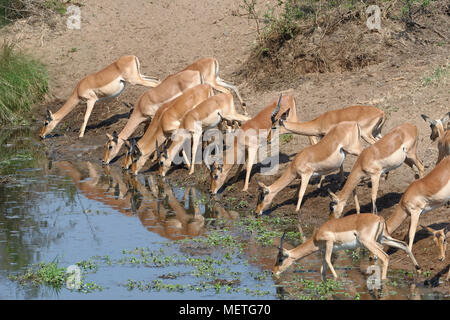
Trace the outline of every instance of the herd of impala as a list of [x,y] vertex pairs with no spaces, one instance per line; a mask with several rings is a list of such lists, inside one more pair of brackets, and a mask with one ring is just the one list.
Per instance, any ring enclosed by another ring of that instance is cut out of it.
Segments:
[[[215,194],[223,187],[232,168],[239,162],[235,180],[246,163],[246,173],[243,191],[248,190],[252,168],[261,144],[255,137],[264,131],[267,142],[272,141],[272,129],[279,129],[279,133],[289,132],[308,137],[311,145],[300,151],[288,165],[280,177],[269,186],[257,181],[259,193],[255,212],[259,215],[269,208],[275,196],[297,178],[301,178],[296,211],[300,210],[302,200],[311,177],[320,175],[319,188],[325,175],[339,169],[341,182],[345,180],[343,163],[347,154],[356,155],[357,159],[342,189],[335,194],[330,191],[330,219],[317,229],[310,238],[292,250],[284,250],[282,236],[273,273],[277,275],[284,271],[295,261],[320,250],[322,257],[321,275],[324,279],[328,267],[336,279],[336,273],[331,262],[331,256],[334,251],[364,246],[382,262],[382,280],[386,279],[389,257],[383,249],[383,244],[405,251],[419,272],[420,267],[411,252],[420,215],[435,208],[446,205],[450,198],[450,112],[440,119],[434,120],[425,115],[421,116],[431,127],[431,140],[438,141],[439,156],[435,167],[425,176],[424,166],[417,155],[418,131],[416,126],[405,123],[393,129],[382,137],[381,131],[386,119],[384,111],[372,106],[352,106],[342,109],[329,111],[310,121],[303,122],[298,119],[294,97],[286,95],[275,100],[253,117],[249,116],[244,103],[237,88],[219,77],[219,66],[216,58],[203,58],[161,81],[157,78],[141,75],[139,59],[134,56],[123,56],[101,71],[88,75],[79,82],[67,102],[54,114],[49,109],[40,134],[41,139],[50,134],[61,120],[81,102],[86,102],[87,108],[78,137],[82,138],[95,103],[101,100],[118,96],[124,89],[127,83],[152,87],[140,96],[133,107],[126,125],[120,133],[106,134],[108,138],[102,164],[106,165],[117,158],[122,145],[127,147],[122,168],[130,170],[135,175],[140,172],[150,157],[159,164],[159,175],[165,176],[176,156],[181,152],[190,174],[194,172],[196,153],[201,141],[202,133],[211,128],[218,127],[230,133],[239,128],[230,145],[226,146],[223,159],[235,159],[231,162],[216,161],[208,165],[211,178],[211,193]],[[376,200],[381,176],[398,167],[403,163],[417,168],[419,176],[405,191],[393,213],[387,220],[377,214]],[[370,177],[371,185],[372,213],[361,213],[356,188],[364,177]],[[427,226],[421,226],[433,235],[433,240],[439,251],[439,260],[444,261],[449,224],[444,229],[435,230]],[[390,236],[404,221],[410,216],[410,224],[407,236],[409,243],[395,239]],[[340,217],[351,193],[354,198],[357,214]],[[139,140],[131,136],[142,122],[148,122],[144,134]],[[190,160],[182,147],[187,140],[192,140],[192,156]],[[230,88],[239,99],[243,114],[237,112]],[[361,138],[371,145],[363,149]],[[242,147],[245,152],[237,152]],[[215,94],[214,89],[221,93]]]

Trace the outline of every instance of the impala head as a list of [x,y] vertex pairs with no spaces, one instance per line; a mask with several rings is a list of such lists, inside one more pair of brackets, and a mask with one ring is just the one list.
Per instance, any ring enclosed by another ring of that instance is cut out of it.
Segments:
[[137,175],[144,165],[146,161],[146,159],[143,155],[137,144],[136,143],[134,150],[134,152],[130,154],[131,166],[131,172],[133,175]]
[[116,131],[115,130],[112,134],[106,133],[106,135],[108,138],[108,140],[105,146],[105,153],[102,162],[104,164],[109,164],[109,163],[112,159],[113,158],[112,151],[118,145],[119,139],[118,135]]
[[433,142],[434,141],[440,137],[440,132],[446,131],[445,130],[445,125],[448,120],[449,122],[450,116],[450,112],[448,112],[443,118],[436,120],[431,119],[427,116],[423,114],[421,116],[424,120],[430,124],[431,131],[430,138]]
[[43,139],[56,127],[57,123],[55,120],[53,115],[49,108],[48,110],[47,108],[46,118],[45,118],[43,127],[41,129],[39,136]]
[[122,166],[124,170],[128,170],[130,167],[132,163],[132,155],[135,151],[136,147],[136,139],[134,138],[128,139],[130,140],[125,141],[125,145],[127,149],[127,150],[124,157],[123,164]]
[[328,193],[331,199],[330,206],[330,216],[335,218],[339,218],[341,215],[345,206],[345,201],[341,201],[337,195],[328,189]]
[[164,148],[162,152],[160,153],[158,157],[159,169],[159,174],[164,177],[169,169],[170,169],[171,162],[169,159],[168,153],[167,152],[167,148]]
[[287,269],[295,260],[291,258],[290,257],[289,251],[285,249],[282,247],[284,239],[286,235],[285,231],[282,237],[281,236],[280,244],[278,248],[278,252],[275,264],[273,268],[272,269],[272,274],[277,276],[279,275]]
[[218,162],[213,162],[211,166],[210,176],[211,178],[211,187],[210,191],[212,194],[216,194],[224,183],[226,176],[226,174],[223,169],[223,164],[217,163]]
[[259,187],[258,188],[258,196],[256,208],[256,214],[261,215],[266,208],[270,205],[272,199],[269,199],[268,194],[269,196],[270,191],[268,187],[261,182],[257,180],[256,180]]
[[436,246],[438,250],[439,255],[438,258],[439,261],[444,261],[446,253],[447,244],[447,240],[446,239],[448,235],[450,229],[450,225],[448,225],[444,228],[439,230],[435,230],[429,227],[421,225],[422,228],[432,234],[433,237],[433,241]]

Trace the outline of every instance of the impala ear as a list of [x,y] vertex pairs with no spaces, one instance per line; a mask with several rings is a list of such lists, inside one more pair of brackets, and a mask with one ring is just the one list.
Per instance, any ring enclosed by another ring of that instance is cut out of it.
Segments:
[[327,189],[327,191],[329,195],[332,200],[337,201],[338,199],[337,195],[334,193],[329,189]]
[[267,186],[263,183],[257,180],[257,178],[255,178],[255,180],[257,183],[260,189],[264,190],[264,193],[268,193],[265,191],[269,191],[268,190]]
[[448,112],[441,120],[441,121],[444,126],[445,122],[449,121],[450,117],[450,112]]
[[54,117],[52,113],[49,108],[47,108],[46,113],[46,120],[50,121],[54,120]]
[[111,142],[113,139],[114,139],[112,135],[108,133],[106,133],[106,135]]
[[425,114],[421,114],[421,116],[424,120],[432,125],[436,125],[436,121],[431,119],[427,116]]
[[112,134],[113,140],[115,143],[118,143],[118,135],[116,131],[115,130]]
[[427,226],[421,225],[420,225],[422,229],[428,232],[429,232],[429,233],[434,235],[436,231],[436,230],[433,229]]

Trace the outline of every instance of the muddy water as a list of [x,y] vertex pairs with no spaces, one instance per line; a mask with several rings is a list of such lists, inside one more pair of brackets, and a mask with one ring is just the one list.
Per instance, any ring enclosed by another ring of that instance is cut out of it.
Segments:
[[[339,283],[320,288],[319,270],[321,263],[318,257],[313,256],[297,264],[279,279],[274,279],[269,272],[276,253],[275,244],[263,244],[253,233],[243,229],[239,222],[249,218],[246,212],[227,211],[220,203],[192,187],[170,185],[156,176],[148,175],[132,178],[117,168],[102,167],[97,163],[82,161],[48,161],[44,146],[33,138],[35,130],[24,128],[0,131],[0,299],[322,299],[448,299],[414,282],[414,277],[405,277],[404,271],[389,271],[389,280],[382,292],[368,292],[365,271],[371,263],[366,256],[359,256],[356,262],[351,253],[339,254],[335,263],[336,269],[344,277]],[[72,291],[65,286],[57,288],[29,283],[20,284],[10,279],[10,275],[20,275],[38,263],[56,261],[62,269],[76,264],[81,273],[82,283]]]

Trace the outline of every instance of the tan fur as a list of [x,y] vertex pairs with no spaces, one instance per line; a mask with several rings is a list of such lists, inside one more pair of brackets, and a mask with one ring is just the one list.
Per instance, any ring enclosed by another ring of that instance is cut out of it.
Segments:
[[360,130],[356,122],[342,122],[331,129],[329,133],[321,140],[317,144],[307,147],[298,153],[289,165],[281,177],[270,186],[268,187],[259,182],[260,190],[260,196],[257,204],[256,211],[260,215],[270,205],[274,197],[282,190],[292,182],[295,178],[300,177],[301,181],[296,211],[300,211],[300,205],[310,179],[314,173],[319,174],[325,174],[342,167],[346,152],[355,155],[359,155],[363,149],[360,142]]
[[121,81],[127,82],[133,85],[142,85],[150,87],[155,87],[161,82],[156,79],[152,79],[142,75],[140,72],[139,59],[135,56],[123,56],[99,72],[91,74],[80,80],[67,101],[58,111],[53,114],[48,110],[48,118],[45,122],[40,132],[40,137],[44,139],[46,135],[50,134],[60,121],[68,114],[81,102],[86,102],[87,106],[83,124],[80,130],[79,138],[83,137],[87,123],[89,119],[95,103],[101,98],[104,98],[117,95],[125,88]]
[[[243,146],[247,155],[246,162],[246,176],[243,191],[247,191],[252,167],[256,159],[256,156],[259,148],[259,144],[250,143],[254,137],[257,139],[259,130],[270,130],[272,126],[271,115],[277,105],[278,99],[268,105],[255,116],[243,124],[238,136],[234,140],[234,147],[229,149],[225,152],[224,159],[229,159],[231,158],[237,161],[238,157],[237,153],[239,145]],[[216,163],[211,170],[211,192],[215,195],[225,182],[226,178],[236,162],[225,163],[219,167]],[[289,113],[288,120],[293,121],[298,121],[296,110],[295,101],[293,96],[286,95],[281,98],[281,107],[276,118],[279,119],[282,114],[290,109]],[[240,165],[235,176],[238,176],[243,165]],[[286,133],[285,129],[281,128],[280,133]]]
[[393,214],[387,220],[387,227],[389,232],[392,233],[397,229],[409,215],[411,219],[409,230],[409,248],[412,249],[415,234],[420,216],[433,209],[445,205],[450,199],[450,157],[445,157],[434,169],[421,179],[415,181],[407,188],[402,197]]
[[[283,124],[286,129],[291,132],[296,134],[319,137],[323,136],[329,132],[334,126],[343,121],[353,121],[357,122],[361,129],[361,135],[364,140],[373,145],[381,136],[381,129],[385,121],[385,112],[373,106],[351,106],[343,109],[329,111],[310,121],[302,122],[285,121]],[[373,135],[375,131],[375,138]]]
[[[428,117],[426,115],[422,115],[422,118],[429,123],[432,131],[430,137],[432,141],[438,140],[438,157],[436,165],[445,157],[450,155],[450,130],[448,129],[450,125],[450,111],[443,118],[436,120],[432,120]],[[444,125],[448,122],[447,126]]]
[[161,146],[166,140],[179,126],[181,120],[185,113],[191,110],[200,103],[210,97],[212,94],[211,86],[207,84],[201,84],[186,91],[161,113],[159,119],[154,118],[148,129],[143,136],[137,143],[137,148],[140,155],[137,160],[136,154],[131,155],[131,169],[133,174],[136,175],[142,168],[148,159],[156,150],[156,145]]
[[406,123],[393,129],[374,144],[362,151],[361,155],[357,159],[345,184],[341,191],[336,194],[330,193],[333,199],[332,206],[333,213],[336,218],[340,217],[347,201],[353,191],[356,208],[358,214],[360,208],[357,195],[355,189],[363,176],[370,176],[372,184],[372,212],[377,213],[376,201],[380,178],[382,173],[386,173],[402,164],[404,162],[412,168],[414,164],[418,168],[420,177],[424,176],[424,167],[417,155],[418,133],[417,127]]
[[401,249],[406,252],[414,264],[418,271],[420,268],[412,253],[404,242],[395,239],[390,236],[386,228],[386,223],[382,217],[371,214],[360,214],[347,216],[340,219],[331,219],[326,222],[315,232],[311,238],[299,246],[291,250],[280,248],[276,263],[272,270],[276,276],[283,272],[295,261],[303,258],[315,252],[320,251],[322,255],[322,265],[321,270],[322,278],[325,279],[327,268],[328,266],[333,274],[334,278],[338,277],[331,262],[331,254],[335,251],[360,247],[365,247],[382,261],[383,266],[381,280],[386,279],[389,260],[389,256],[382,250],[380,245],[386,245]]
[[179,132],[184,131],[188,131],[192,140],[192,159],[190,163],[187,163],[190,167],[189,175],[194,174],[194,164],[198,145],[201,138],[202,130],[198,130],[195,125],[197,123],[201,123],[202,129],[209,127],[219,122],[221,117],[230,121],[246,121],[250,119],[248,117],[237,113],[234,104],[232,95],[228,93],[221,93],[211,97],[199,104],[192,110],[185,114],[177,131],[175,139],[167,150],[167,158],[161,159],[161,164],[159,172],[164,177],[174,158],[178,153],[183,144],[189,137]]
[[107,164],[117,155],[124,143],[133,133],[141,123],[151,118],[153,118],[159,108],[165,104],[172,101],[182,95],[185,91],[202,83],[202,80],[200,72],[196,71],[187,70],[168,77],[159,85],[141,95],[135,105],[132,113],[125,126],[118,136],[117,142],[111,139],[108,141],[102,163]]

